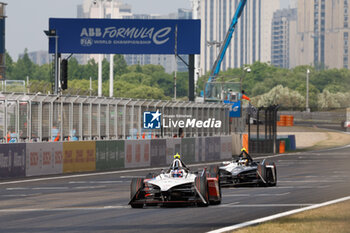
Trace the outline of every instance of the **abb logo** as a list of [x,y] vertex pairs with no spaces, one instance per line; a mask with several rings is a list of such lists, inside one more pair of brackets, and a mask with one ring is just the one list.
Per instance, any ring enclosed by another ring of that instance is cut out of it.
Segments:
[[76,158],[75,162],[80,162],[80,163],[84,162],[84,155],[83,150],[76,150]]
[[56,151],[55,154],[55,164],[62,164],[62,152],[60,151]]
[[50,165],[51,163],[51,152],[47,151],[49,152],[43,152],[43,165]]
[[30,155],[30,166],[37,166],[39,162],[39,156],[38,152],[31,152]]
[[64,154],[65,154],[64,157],[64,163],[73,163],[73,155],[72,151],[65,151]]
[[94,162],[95,161],[94,154],[94,150],[90,149],[89,149],[85,152],[87,152],[87,162]]

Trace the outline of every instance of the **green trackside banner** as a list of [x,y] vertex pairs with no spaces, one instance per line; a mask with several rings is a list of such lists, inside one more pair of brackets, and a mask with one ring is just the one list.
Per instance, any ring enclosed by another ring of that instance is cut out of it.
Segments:
[[97,141],[96,144],[96,170],[110,170],[124,168],[124,157],[125,159],[124,144],[125,142],[122,140],[112,140],[110,141]]

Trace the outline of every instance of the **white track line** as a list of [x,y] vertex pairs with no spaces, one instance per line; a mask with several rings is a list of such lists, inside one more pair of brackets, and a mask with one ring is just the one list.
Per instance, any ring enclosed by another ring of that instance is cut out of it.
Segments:
[[32,190],[66,190],[70,188],[67,187],[34,187],[36,188],[32,188]]
[[79,207],[69,208],[71,207],[63,208],[32,208],[28,209],[24,208],[6,209],[0,209],[0,213],[22,212],[44,212],[63,211],[88,211],[103,210],[116,209],[120,209],[131,208],[128,206],[105,206],[101,207]]
[[315,204],[307,203],[293,203],[291,204],[228,204],[215,206],[215,207],[220,208],[224,207],[241,208],[258,208],[263,207],[261,208],[270,207],[299,207],[312,206]]
[[[164,167],[150,168],[137,169],[127,170],[123,170],[107,172],[92,173],[84,174],[71,175],[61,176],[52,177],[38,178],[22,180],[15,181],[1,182],[0,181],[0,185],[15,184],[22,183],[26,183],[40,181],[54,180],[65,179],[76,178],[83,177],[98,176],[109,175],[127,173],[137,172],[148,171],[160,170],[165,168],[165,165]],[[208,163],[204,163],[200,164],[189,165],[189,167],[195,167],[202,166],[215,165],[219,163],[217,162],[212,162]]]
[[236,230],[241,228],[258,224],[272,220],[283,217],[298,213],[305,211],[314,209],[341,202],[345,201],[350,200],[350,196],[349,196],[341,198],[322,203],[319,204],[315,204],[310,206],[281,213],[261,218],[253,220],[238,224],[222,228],[208,232],[209,233],[219,233],[231,231]]
[[231,194],[223,195],[223,197],[241,197],[258,196],[262,197],[263,196],[282,196],[290,194],[290,192],[284,192],[286,193],[282,193],[274,194],[269,193],[253,194]]

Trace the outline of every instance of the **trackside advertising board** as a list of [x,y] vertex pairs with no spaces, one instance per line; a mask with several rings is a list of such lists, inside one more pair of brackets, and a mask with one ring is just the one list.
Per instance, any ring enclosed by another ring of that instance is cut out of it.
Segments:
[[[200,20],[151,20],[129,19],[81,19],[59,18],[49,18],[49,30],[55,30],[58,37],[58,53],[103,54],[175,54],[175,44],[177,44],[177,54],[200,54]],[[49,53],[55,53],[55,38],[49,38]],[[177,43],[175,43],[175,35],[177,35]]]

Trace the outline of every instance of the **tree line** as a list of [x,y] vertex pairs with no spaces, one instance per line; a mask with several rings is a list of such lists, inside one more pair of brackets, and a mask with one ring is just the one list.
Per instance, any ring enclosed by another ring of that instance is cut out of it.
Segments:
[[[306,93],[306,80],[307,70],[309,70],[309,105],[312,110],[321,110],[325,109],[350,107],[350,71],[347,69],[319,69],[312,66],[299,66],[292,69],[287,69],[275,67],[267,63],[256,62],[249,66],[251,72],[246,72],[243,68],[229,69],[221,73],[217,80],[224,81],[230,81],[239,82],[242,78],[242,88],[248,96],[252,98],[253,104],[257,106],[266,106],[272,104],[278,104],[287,109],[305,109]],[[205,82],[210,76],[206,75],[201,77],[198,83],[198,87],[203,87]]]
[[[157,65],[134,65],[128,66],[123,55],[114,55],[114,97],[145,99],[153,99],[170,100],[174,95],[173,91],[174,87],[173,80],[175,75],[166,73],[164,67]],[[6,67],[7,65],[6,76],[6,80],[26,80],[27,76],[29,77],[29,83],[28,88],[31,93],[52,93],[54,82],[53,67],[52,63],[41,65],[34,64],[30,59],[26,51],[15,63],[8,53],[6,53]],[[76,95],[97,95],[97,89],[98,65],[93,58],[85,64],[79,64],[75,57],[71,57],[68,62],[68,89],[62,92],[65,94]],[[185,100],[188,95],[188,72],[177,72],[177,97]],[[109,61],[103,58],[102,65],[102,92],[104,96],[109,96]],[[90,91],[90,76],[92,79],[92,88]]]
[[[292,69],[286,69],[275,67],[267,63],[256,62],[250,66],[251,73],[241,68],[230,69],[221,72],[217,80],[223,82],[242,82],[242,87],[247,95],[252,98],[253,103],[258,106],[262,106],[270,104],[280,104],[283,108],[301,109],[305,107],[306,87],[306,73],[309,68],[309,105],[312,110],[345,107],[349,107],[350,89],[350,71],[346,69],[320,69],[310,66],[299,66]],[[166,73],[164,67],[157,65],[134,65],[128,66],[123,55],[114,55],[114,91],[115,97],[171,100],[174,94],[174,74]],[[24,56],[14,62],[7,52],[6,55],[6,79],[25,80],[28,75],[30,79],[29,87],[30,92],[40,92],[45,93],[52,92],[53,78],[52,64],[37,65],[32,62],[25,50]],[[97,88],[98,64],[92,59],[86,64],[79,64],[76,58],[72,57],[68,63],[68,89],[63,93],[74,95],[97,95]],[[177,72],[177,96],[186,101],[188,94],[188,72]],[[103,96],[109,96],[109,63],[105,58],[102,62],[103,76]],[[196,90],[198,96],[204,88],[205,83],[209,77],[209,72],[198,79]],[[90,90],[90,77],[92,77],[92,90]]]

